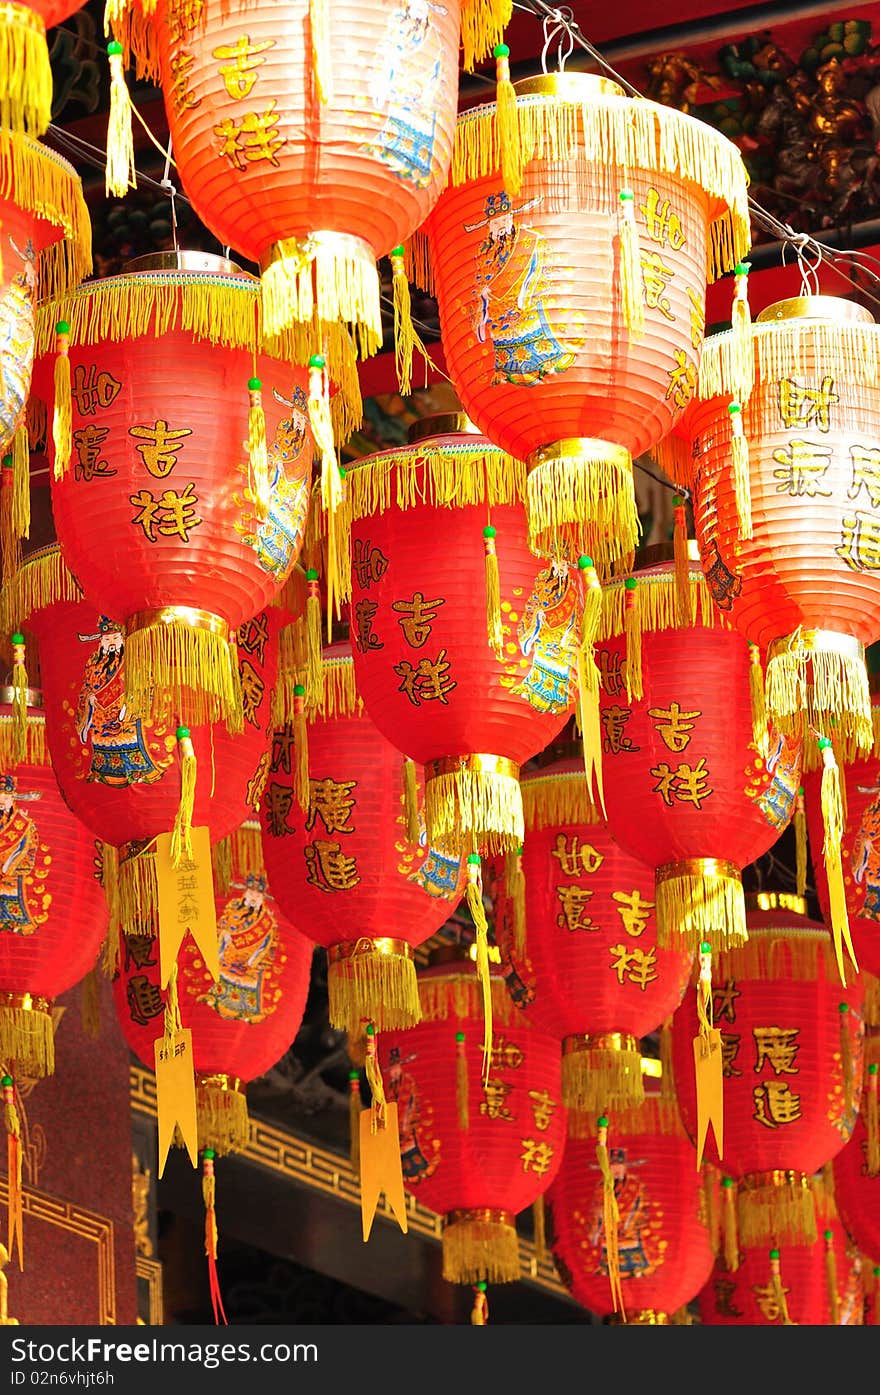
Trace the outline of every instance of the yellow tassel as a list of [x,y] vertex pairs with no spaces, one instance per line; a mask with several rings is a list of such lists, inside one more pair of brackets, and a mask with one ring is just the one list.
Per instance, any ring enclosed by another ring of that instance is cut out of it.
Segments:
[[404,265],[405,250],[402,245],[393,249],[391,253],[395,357],[395,363],[399,392],[403,397],[410,396],[412,389],[412,357],[417,341],[412,321],[410,288]]
[[20,1120],[15,1101],[15,1087],[11,1075],[4,1073],[2,1079],[4,1099],[4,1118],[7,1137],[7,1251],[9,1257],[17,1253],[19,1269],[23,1269],[23,1234],[22,1157]]
[[316,97],[322,105],[332,101],[334,93],[330,15],[330,0],[309,0],[309,24],[311,40],[312,70]]
[[771,1280],[772,1290],[778,1306],[783,1325],[795,1325],[790,1318],[785,1291],[781,1276],[780,1254],[777,1249],[771,1249],[770,1254]]
[[342,501],[343,494],[334,436],[324,355],[316,354],[309,359],[309,381],[308,412],[314,445],[321,462],[321,503],[324,510],[333,515]]
[[171,837],[170,852],[172,865],[175,869],[193,861],[193,852],[191,836],[196,784],[197,764],[190,732],[186,726],[178,726],[176,730],[180,763],[181,792]]
[[466,1132],[469,1128],[469,1090],[465,1032],[457,1031],[455,1035],[456,1049],[456,1099],[458,1124],[461,1130]]
[[466,903],[475,927],[476,957],[476,970],[482,993],[484,1025],[483,1060],[482,1076],[486,1083],[490,1073],[493,1032],[493,1011],[490,970],[488,951],[488,925],[482,895],[481,861],[478,853],[468,854],[467,869],[468,880],[465,895]]
[[17,538],[29,538],[31,517],[30,498],[30,450],[27,423],[22,423],[15,432],[12,443],[13,471],[13,528]]
[[748,441],[745,435],[742,417],[742,404],[734,400],[728,407],[732,429],[731,450],[731,463],[737,514],[739,538],[743,540],[753,539]]
[[659,1056],[661,1072],[660,1094],[662,1099],[670,1101],[676,1100],[675,1081],[673,1062],[672,1029],[672,1017],[662,1023],[659,1034]]
[[109,843],[101,842],[101,872],[100,877],[108,910],[108,927],[102,947],[102,967],[105,974],[111,979],[115,978],[119,970],[120,944],[120,908],[118,878],[118,856],[117,849]]
[[625,656],[625,677],[628,702],[640,701],[643,695],[641,593],[638,581],[635,577],[627,577],[624,583],[625,599],[624,622]]
[[724,1262],[728,1272],[735,1272],[739,1267],[740,1261],[736,1214],[736,1187],[732,1178],[724,1177],[721,1182],[722,1192],[722,1238]]
[[503,659],[504,649],[502,626],[500,584],[499,570],[495,539],[497,530],[490,524],[483,528],[485,551],[486,616],[488,642],[499,662]]
[[867,1139],[867,1151],[866,1162],[868,1177],[876,1177],[880,1172],[880,1109],[878,1109],[878,1075],[880,1068],[875,1061],[867,1066],[867,1083],[865,1109],[865,1116]]
[[419,815],[417,773],[415,762],[407,756],[403,763],[404,803],[407,839],[411,844],[418,845],[420,841],[421,831]]
[[15,490],[13,460],[13,455],[10,453],[3,457],[0,479],[0,554],[2,554],[2,576],[4,583],[9,583],[15,576],[19,568],[21,556],[20,540],[15,531],[14,524],[14,496]]
[[854,1074],[853,1053],[849,1027],[849,1005],[845,1002],[839,1002],[839,1040],[841,1059],[844,1111],[845,1115],[850,1115],[854,1105]]
[[793,823],[795,835],[796,863],[796,894],[802,898],[806,892],[807,866],[807,827],[804,803],[804,791],[802,785],[798,790],[793,817]]
[[738,401],[747,402],[754,385],[754,350],[751,315],[748,298],[748,276],[751,265],[747,262],[738,262],[735,267],[735,290],[731,316],[732,333],[730,350],[735,376],[734,390]]
[[824,1230],[826,1284],[832,1325],[840,1325],[840,1308],[837,1284],[837,1268],[833,1240],[833,1233],[831,1229]]
[[525,879],[522,867],[523,848],[521,847],[509,850],[505,855],[505,890],[511,903],[512,915],[512,945],[515,956],[520,960],[526,952],[526,932]]
[[136,188],[136,176],[130,102],[125,76],[125,62],[122,44],[112,39],[107,48],[110,71],[110,104],[107,133],[105,192],[107,196],[124,197],[130,188]]
[[820,798],[824,832],[823,852],[828,889],[831,928],[836,960],[841,983],[846,985],[843,952],[844,945],[857,972],[858,968],[850,933],[843,876],[841,846],[845,822],[842,803],[840,775],[830,738],[821,737],[818,742],[823,764]]
[[295,797],[300,808],[304,811],[308,812],[310,801],[309,753],[308,748],[308,727],[305,707],[306,693],[304,684],[295,684],[294,689],[293,731],[295,751]]
[[503,184],[506,193],[512,197],[516,196],[521,189],[523,177],[523,156],[517,110],[515,90],[511,81],[509,59],[510,50],[507,44],[499,43],[494,48],[493,55],[496,61],[496,133]]
[[534,1229],[534,1242],[536,1257],[539,1263],[547,1259],[546,1226],[546,1221],[544,1201],[544,1196],[540,1195],[534,1203],[532,1208]]
[[578,714],[586,775],[588,795],[592,801],[594,788],[597,796],[595,801],[605,815],[602,757],[602,740],[599,710],[599,676],[594,657],[594,645],[602,612],[602,591],[596,570],[591,558],[582,555],[578,560],[578,566],[582,574],[582,588],[583,606],[580,643],[577,654],[578,694]]
[[613,1310],[626,1320],[620,1274],[619,1249],[618,1237],[620,1216],[608,1154],[607,1141],[608,1121],[607,1116],[603,1115],[598,1118],[596,1154],[603,1181],[603,1226],[608,1272]]
[[353,1068],[349,1073],[349,1143],[350,1161],[352,1169],[355,1174],[359,1173],[360,1157],[360,1117],[362,1110],[362,1105],[360,1089],[360,1071]]
[[307,568],[305,573],[307,589],[306,611],[306,705],[310,713],[320,708],[323,698],[322,628],[322,618],[319,574],[316,568]]
[[470,1318],[471,1325],[487,1325],[489,1313],[486,1293],[487,1289],[487,1281],[478,1281],[473,1288],[474,1298]]
[[54,408],[53,415],[54,477],[57,481],[63,478],[69,466],[72,447],[72,415],[69,346],[70,327],[67,321],[59,320],[56,325],[56,355],[54,367]]
[[760,755],[766,759],[768,752],[769,742],[763,671],[759,646],[749,641],[750,668],[749,672],[753,741]]
[[84,1035],[92,1040],[98,1041],[101,1035],[100,1026],[100,987],[96,968],[93,968],[83,979],[81,987],[81,1021]]
[[693,621],[693,600],[690,583],[690,571],[685,500],[676,494],[673,499],[674,523],[673,537],[674,563],[675,605],[676,627],[683,628],[690,626]]
[[17,762],[23,760],[27,745],[28,723],[28,708],[27,699],[29,684],[26,662],[26,647],[23,633],[15,632],[11,637],[13,665],[12,678],[13,695],[12,700],[13,729],[12,734],[13,751]]
[[385,1125],[387,1103],[384,1088],[384,1084],[379,1064],[377,1051],[376,1030],[373,1023],[368,1023],[365,1029],[366,1043],[365,1072],[371,1095],[372,1127],[373,1133]]
[[261,392],[262,384],[258,377],[252,377],[248,383],[249,402],[248,425],[248,451],[251,475],[251,491],[254,497],[254,511],[258,520],[265,520],[268,515],[270,504],[270,494],[266,432],[266,424]]
[[619,193],[618,247],[619,251],[619,287],[624,324],[632,340],[643,337],[645,330],[644,301],[644,289],[638,231],[635,218],[634,193],[626,188]]

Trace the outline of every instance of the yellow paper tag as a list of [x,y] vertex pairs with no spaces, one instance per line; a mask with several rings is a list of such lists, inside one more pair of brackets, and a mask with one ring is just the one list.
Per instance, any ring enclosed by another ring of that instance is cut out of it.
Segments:
[[360,1115],[360,1178],[363,1238],[365,1243],[369,1238],[380,1194],[384,1190],[388,1207],[405,1235],[408,1229],[398,1129],[398,1108],[396,1102],[387,1102],[385,1108],[385,1125],[372,1132],[372,1109],[364,1109]]
[[193,861],[174,869],[171,858],[171,833],[163,833],[156,838],[155,864],[157,881],[160,954],[160,984],[164,989],[184,937],[189,931],[201,952],[206,968],[216,982],[219,976],[218,942],[209,828],[195,826],[192,830]]
[[697,1035],[693,1040],[697,1105],[697,1169],[701,1168],[708,1127],[712,1125],[719,1161],[723,1156],[723,1084],[721,1034],[720,1029],[709,1028],[707,1036]]
[[171,1035],[158,1038],[154,1044],[157,1103],[159,1177],[162,1177],[169,1150],[173,1140],[175,1125],[178,1125],[193,1167],[197,1167],[198,1140],[197,1111],[191,1031],[187,1028]]

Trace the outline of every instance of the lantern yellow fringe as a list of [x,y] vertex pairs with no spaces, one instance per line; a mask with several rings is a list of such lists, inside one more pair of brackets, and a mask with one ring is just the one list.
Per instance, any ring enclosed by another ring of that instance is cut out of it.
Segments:
[[728,1272],[737,1272],[740,1262],[739,1240],[737,1224],[737,1201],[735,1185],[722,1186],[722,1217],[723,1257]]
[[565,825],[592,824],[599,822],[599,815],[589,796],[586,779],[582,769],[569,771],[530,775],[521,782],[524,823],[526,832],[561,824]]
[[802,647],[796,630],[788,639],[787,647],[771,654],[767,663],[766,686],[767,709],[771,721],[779,731],[802,739],[806,754],[814,756],[816,746],[811,734],[834,730],[835,745],[839,744],[846,762],[871,752],[874,739],[870,692],[864,657]]
[[283,252],[266,265],[261,278],[265,335],[269,341],[296,325],[347,325],[352,337],[351,354],[356,343],[362,359],[376,353],[382,342],[379,275],[375,262],[357,254],[352,254],[332,236],[325,239],[286,239]]
[[817,1237],[815,1208],[812,1190],[807,1186],[802,1186],[799,1177],[796,1181],[783,1180],[777,1183],[758,1186],[739,1185],[737,1200],[737,1221],[739,1238],[743,1248],[779,1243],[814,1244]]
[[[710,282],[733,268],[747,252],[751,242],[746,171],[737,148],[716,130],[674,109],[645,100],[607,94],[591,95],[587,101],[572,102],[556,94],[518,94],[516,109],[524,168],[536,157],[549,160],[559,173],[547,193],[548,208],[587,207],[601,202],[609,213],[615,208],[620,188],[638,171],[673,175],[704,188],[719,211],[711,223],[707,249],[707,271]],[[487,178],[502,168],[494,103],[462,112],[457,123],[450,180],[455,186]]]
[[[755,324],[751,327],[754,361],[753,384],[775,382],[788,378],[800,379],[815,373],[817,363],[823,374],[856,387],[874,387],[880,372],[880,324],[845,325],[837,323],[817,323],[799,319]],[[740,395],[743,387],[743,367],[734,330],[707,337],[703,347],[698,388],[701,400],[729,396],[744,403],[748,398]]]
[[[419,978],[418,985],[421,1021],[443,1021],[453,1018],[461,1021],[478,1018],[482,1012],[483,999],[482,990],[474,973],[462,971]],[[492,1017],[494,1025],[510,1026],[522,1017],[520,1011],[514,1005],[500,975],[491,975]]]
[[212,846],[212,865],[215,894],[219,896],[224,896],[228,894],[231,883],[231,849],[228,835]]
[[455,771],[426,777],[424,813],[428,843],[439,851],[459,852],[462,847],[472,843],[493,855],[521,845],[524,837],[522,802],[518,777],[495,771],[461,768]]
[[240,733],[243,728],[242,698],[234,650],[225,635],[175,622],[169,624],[155,623],[133,631],[126,636],[125,699],[128,712],[133,717],[173,721],[184,719],[189,726],[202,726],[223,719],[230,733]]
[[333,52],[330,19],[330,0],[309,0],[309,26],[311,42],[312,70],[316,97],[322,105],[332,101],[334,93],[332,56]]
[[100,846],[101,858],[101,871],[100,878],[108,911],[108,925],[101,952],[101,964],[105,975],[111,979],[115,977],[119,969],[121,918],[118,881],[118,852],[114,846],[103,841]]
[[363,708],[362,700],[357,691],[353,661],[350,656],[333,657],[329,658],[325,655],[322,662],[322,676],[320,701],[314,712],[310,712],[310,717],[320,716],[325,719],[361,715]]
[[5,631],[26,625],[36,611],[52,605],[65,602],[78,602],[83,599],[81,590],[63,560],[57,545],[30,554],[22,563],[14,578],[0,591],[0,623]]
[[769,981],[815,981],[821,968],[826,976],[834,972],[835,958],[831,936],[825,928],[799,928],[794,924],[782,931],[777,927],[762,928],[757,922],[748,930],[748,940],[739,946],[721,951],[715,961],[715,976],[721,980],[744,978]]
[[123,935],[128,936],[152,936],[158,933],[158,885],[155,863],[155,848],[149,845],[137,854],[119,857],[117,875],[120,920]]
[[2,555],[2,577],[4,583],[11,582],[18,570],[21,554],[20,539],[14,529],[13,517],[14,503],[14,483],[13,472],[10,468],[4,467],[0,476],[0,555]]
[[505,855],[504,873],[505,891],[511,903],[512,917],[512,943],[513,951],[517,958],[522,958],[526,952],[526,923],[525,878],[522,866],[522,855],[520,849],[511,849]]
[[[238,826],[226,840],[229,848],[231,884],[243,884],[249,875],[266,875],[265,861],[263,856],[260,826],[257,821],[248,821]],[[216,854],[217,844],[212,851]]]
[[37,1008],[27,1009],[5,1003],[0,994],[0,1060],[7,1062],[14,1061],[17,1075],[21,1078],[41,1079],[53,1075],[55,1067],[54,1048],[54,1033],[51,1013]]
[[249,1143],[250,1125],[245,1091],[223,1086],[222,1078],[203,1077],[196,1074],[196,1091],[198,1142],[199,1152],[207,1147],[220,1156],[244,1151]]
[[[658,573],[638,573],[639,617],[640,630],[643,634],[676,629],[678,612],[674,574],[671,570]],[[693,563],[690,575],[691,597],[691,624],[704,628],[722,627],[729,628],[729,622],[716,607],[701,571],[694,568]],[[616,579],[604,587],[602,614],[597,639],[601,641],[625,634],[625,590],[622,579]]]
[[530,459],[527,480],[527,505],[530,548],[539,555],[556,555],[567,546],[591,557],[602,582],[615,564],[628,566],[639,538],[641,527],[636,505],[631,456],[623,447],[600,441],[573,440],[570,444],[566,442],[535,452]]
[[708,870],[700,873],[685,873],[655,884],[657,931],[658,944],[663,948],[682,947],[696,949],[700,942],[708,942],[714,953],[745,942],[747,938],[744,898],[741,876],[725,872]]
[[509,23],[513,12],[512,0],[462,0],[461,11],[461,26],[462,60],[464,71],[470,73],[485,58],[489,56],[496,45],[502,41],[505,29]]
[[690,490],[694,488],[694,466],[691,440],[686,440],[675,432],[671,432],[646,453],[647,459],[656,466],[678,486]]
[[618,1122],[617,1109],[639,1108],[645,1098],[639,1050],[591,1044],[588,1049],[562,1053],[562,1101],[570,1110],[594,1112],[608,1108],[615,1110],[615,1126]]
[[47,130],[51,120],[53,82],[43,18],[24,4],[4,4],[3,22],[0,31],[0,73],[3,77],[0,93],[0,127],[5,130],[25,133],[38,138]]
[[[656,1094],[645,1094],[642,1104],[615,1109],[613,1117],[613,1129],[618,1136],[640,1134],[659,1134],[664,1136],[686,1138],[676,1099],[666,1100]],[[588,1139],[597,1137],[596,1115],[592,1112],[571,1111],[568,1120],[568,1135],[574,1138]]]
[[465,1216],[451,1224],[445,1224],[442,1235],[442,1276],[448,1283],[473,1284],[482,1281],[491,1283],[514,1282],[520,1278],[519,1242],[515,1226],[475,1212],[472,1216]]
[[[43,248],[40,253],[39,272],[41,301],[54,301],[64,296],[92,272],[91,220],[83,194],[81,180],[72,167],[55,152],[24,135],[4,130],[0,132],[0,200],[12,200],[19,209],[63,229],[62,239]],[[54,312],[48,344],[53,343],[54,325],[64,315]]]
[[418,845],[421,831],[418,798],[418,787],[416,763],[408,756],[403,763],[403,793],[407,840],[411,843]]
[[46,767],[50,762],[45,730],[45,719],[43,714],[29,711],[23,730],[18,728],[15,717],[7,713],[0,713],[0,768],[7,771],[19,764]]
[[421,1019],[416,969],[412,957],[402,954],[392,954],[376,949],[369,937],[363,937],[354,953],[341,960],[330,960],[327,976],[330,1024],[336,1029],[355,1032],[365,1017],[373,1021],[378,1031],[405,1029],[416,1025]]

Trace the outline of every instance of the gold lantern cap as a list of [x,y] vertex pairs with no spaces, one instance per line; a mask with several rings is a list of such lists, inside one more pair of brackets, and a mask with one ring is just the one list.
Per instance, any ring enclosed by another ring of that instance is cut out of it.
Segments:
[[573,102],[580,102],[601,96],[626,97],[625,90],[620,84],[604,75],[564,70],[552,73],[544,73],[521,79],[513,84],[517,95],[552,96]]
[[409,425],[407,441],[411,445],[437,436],[457,434],[461,435],[482,436],[483,434],[464,412],[450,412],[437,414],[418,419]]
[[874,318],[868,309],[847,298],[823,295],[809,295],[785,298],[766,307],[755,316],[755,322],[764,324],[795,319],[844,325],[875,323]]
[[124,264],[123,273],[135,273],[165,271],[174,271],[243,277],[256,283],[258,279],[231,259],[218,254],[197,250],[177,249],[148,253],[129,260]]

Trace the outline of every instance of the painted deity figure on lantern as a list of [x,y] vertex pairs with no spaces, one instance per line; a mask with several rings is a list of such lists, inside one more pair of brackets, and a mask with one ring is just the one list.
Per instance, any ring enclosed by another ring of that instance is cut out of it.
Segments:
[[[374,69],[370,94],[378,110],[385,112],[385,122],[373,139],[363,147],[365,152],[377,156],[400,178],[420,188],[427,187],[437,173],[435,148],[437,115],[444,103],[446,80],[443,64],[442,40],[433,23],[433,14],[447,15],[447,8],[424,0],[402,0],[389,17]],[[418,57],[424,66],[419,68],[413,60]]]
[[[17,805],[23,799],[39,799],[39,793],[25,794],[18,792],[16,776],[5,774],[0,779],[0,930],[26,936],[31,935],[46,918],[52,898],[44,892],[41,908],[37,908],[31,903],[29,892],[37,884],[44,882],[48,874],[48,859],[40,845],[39,833],[33,819]],[[37,868],[38,855],[41,864]]]
[[853,877],[857,885],[864,887],[864,900],[858,914],[870,920],[880,920],[880,786],[866,787],[858,785],[858,793],[874,793],[874,798],[869,802],[863,812],[858,831],[854,840],[851,860]]
[[[758,775],[755,781],[756,788],[754,792],[747,787],[746,792],[754,797],[757,805],[772,828],[784,829],[790,820],[800,784],[801,754],[800,742],[777,733],[772,746],[763,765],[758,760]],[[772,776],[770,783],[766,784],[766,772]]]
[[575,671],[580,618],[575,585],[568,564],[553,562],[537,573],[531,593],[518,623],[517,636],[521,653],[532,661],[529,671],[511,692],[526,698],[537,710],[545,712],[565,712],[573,699],[572,675]]
[[[659,1256],[651,1253],[650,1235],[652,1227],[651,1207],[642,1180],[632,1169],[643,1165],[644,1159],[628,1161],[626,1148],[614,1147],[609,1150],[609,1161],[619,1215],[618,1236],[619,1263],[621,1276],[633,1277],[652,1270]],[[589,1242],[598,1249],[600,1272],[608,1273],[607,1243],[604,1231],[604,1205],[602,1187],[600,1186],[588,1226]]]
[[545,264],[548,254],[547,244],[541,233],[518,222],[519,216],[540,202],[540,196],[515,207],[504,189],[486,198],[484,219],[480,223],[464,225],[468,233],[484,225],[488,232],[476,251],[474,295],[480,299],[475,322],[476,336],[481,344],[489,337],[494,353],[494,384],[510,383],[522,386],[535,386],[551,373],[562,373],[576,360],[571,335],[566,346],[556,337],[545,307]]
[[21,269],[15,273],[0,300],[0,406],[0,440],[7,442],[11,440],[23,412],[29,391],[33,340],[34,299],[37,286],[36,253],[30,238],[21,250],[10,236],[8,244],[21,262]]
[[215,1009],[223,1017],[255,1023],[263,1021],[275,1008],[267,992],[274,962],[278,933],[277,921],[266,899],[266,877],[252,874],[247,877],[242,895],[228,900],[218,921],[218,952],[220,976],[199,999]]
[[411,1184],[432,1176],[439,1162],[439,1152],[435,1143],[431,1159],[427,1156],[419,1140],[419,1129],[424,1127],[427,1122],[423,1116],[423,1105],[414,1076],[403,1068],[416,1058],[416,1052],[402,1058],[399,1046],[390,1048],[386,1087],[387,1097],[397,1102],[401,1160],[403,1177]]
[[291,409],[290,415],[278,420],[268,451],[268,497],[265,510],[246,507],[258,503],[250,486],[243,496],[235,495],[236,501],[242,509],[242,519],[233,525],[245,543],[252,547],[262,568],[281,582],[289,570],[290,559],[299,555],[302,543],[302,523],[307,513],[309,482],[307,476],[297,477],[291,470],[303,450],[308,428],[307,399],[305,391],[298,386],[290,399],[273,387],[273,396],[278,403]]
[[148,750],[140,718],[132,719],[127,715],[125,699],[124,639],[123,626],[106,616],[100,616],[97,633],[77,636],[81,642],[99,642],[87,659],[77,703],[75,723],[81,745],[90,747],[92,757],[87,780],[115,787],[154,782],[162,778],[163,771],[157,766]]

